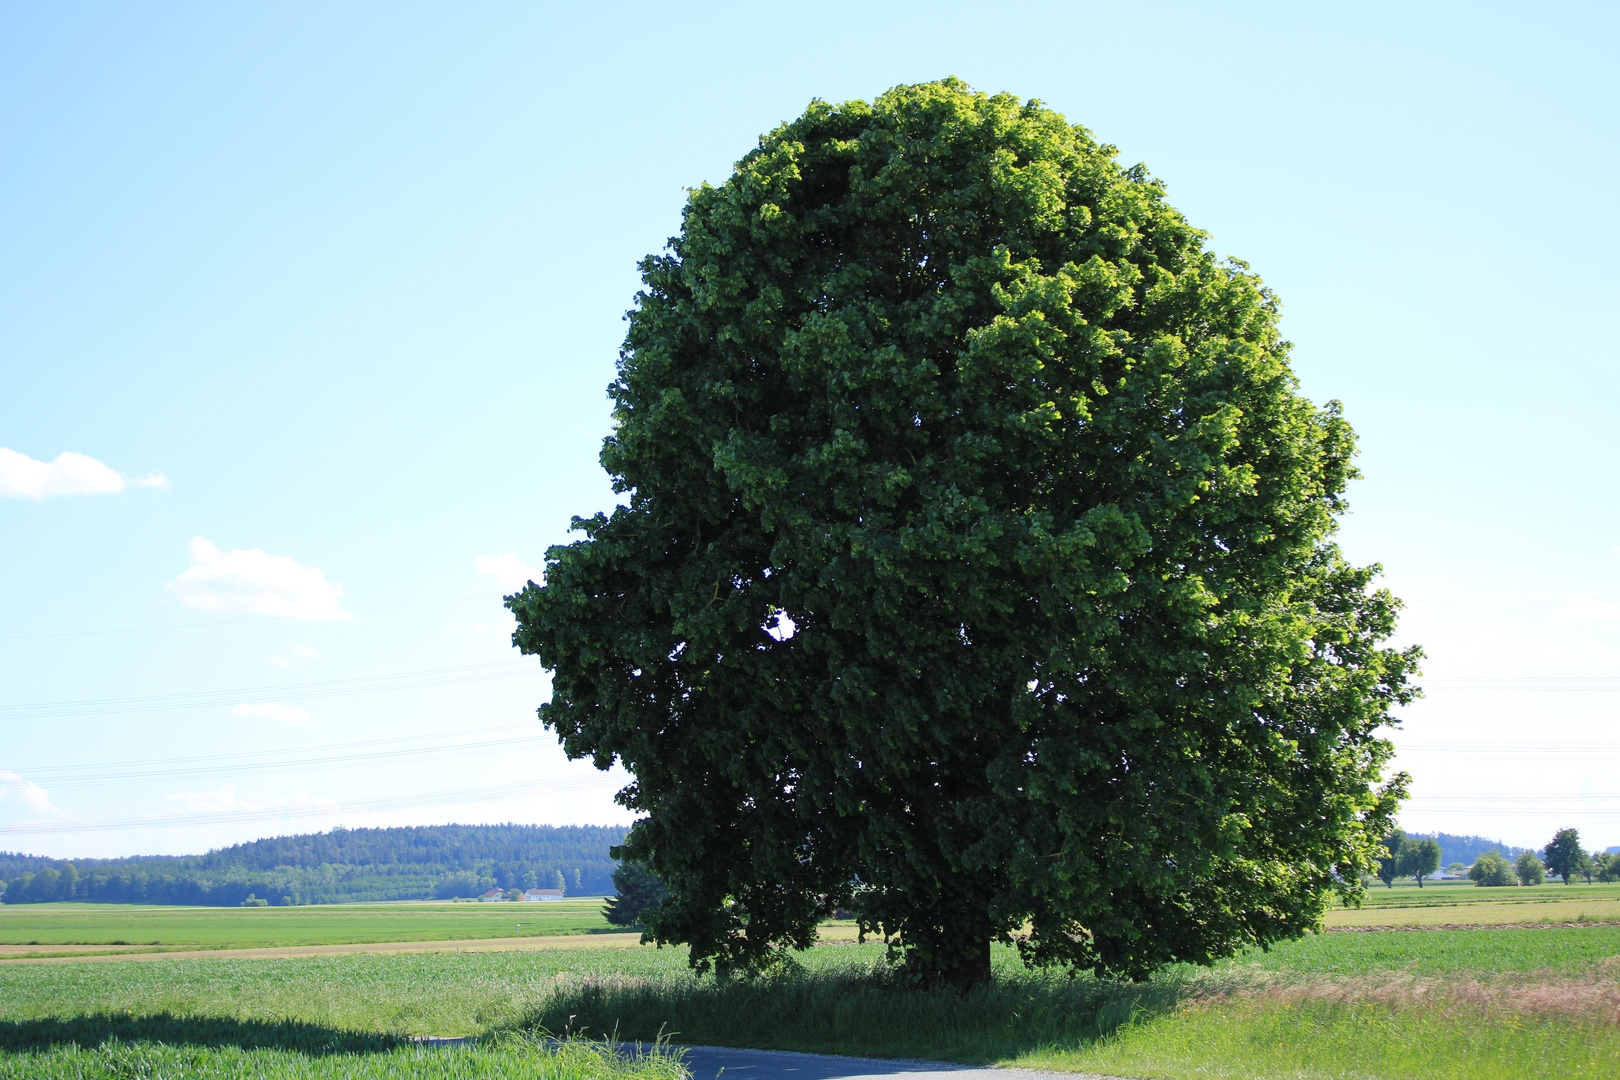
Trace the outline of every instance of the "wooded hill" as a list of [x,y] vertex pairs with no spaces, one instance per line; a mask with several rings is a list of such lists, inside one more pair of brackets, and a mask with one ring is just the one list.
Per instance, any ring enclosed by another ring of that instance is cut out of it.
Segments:
[[1442,868],[1453,862],[1460,862],[1471,865],[1477,857],[1487,851],[1498,851],[1511,861],[1524,851],[1535,850],[1507,844],[1501,841],[1473,835],[1457,835],[1440,832],[1428,833],[1408,833],[1407,835],[1417,839],[1433,838],[1441,845],[1441,864]]
[[0,881],[7,883],[0,900],[11,903],[81,900],[102,902],[234,906],[253,895],[274,905],[474,897],[492,888],[561,888],[569,896],[613,894],[611,847],[622,841],[626,826],[554,826],[506,824],[347,829],[262,839],[197,855],[64,860],[0,852]]

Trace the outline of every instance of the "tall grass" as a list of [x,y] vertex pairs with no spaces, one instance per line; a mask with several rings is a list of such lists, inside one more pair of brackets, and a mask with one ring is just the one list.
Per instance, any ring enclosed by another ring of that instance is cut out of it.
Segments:
[[1180,999],[1181,981],[1173,977],[1137,984],[1078,977],[1003,974],[993,985],[963,993],[949,990],[917,991],[901,987],[881,961],[865,960],[857,963],[791,972],[751,981],[697,980],[685,975],[556,977],[549,997],[527,1022],[530,1030],[561,1035],[650,1039],[662,1036],[680,1043],[981,1062],[1000,1061],[1036,1047],[1096,1041],[1139,1014],[1165,1012]]
[[1620,1076],[1620,992],[1614,963],[1570,976],[1520,972],[1475,978],[1419,976],[1398,971],[1362,976],[1335,976],[1243,966],[1202,973],[1181,969],[1141,983],[1023,972],[1003,962],[993,984],[964,994],[948,990],[917,992],[899,988],[880,964],[866,961],[728,983],[660,975],[557,977],[549,1000],[530,1020],[531,1031],[648,1038],[661,1033],[678,1042],[1004,1064],[1139,1077],[1196,1078],[1505,1078],[1554,1068],[1575,1076]]
[[1195,1002],[1161,1016],[1139,1018],[1094,1043],[1038,1048],[1009,1060],[1010,1065],[1173,1080],[1512,1080],[1541,1075],[1608,1078],[1620,1075],[1620,1033],[1612,1023],[1568,1014],[1504,1012],[1479,1003],[1442,994],[1399,1002],[1346,1000],[1305,994]]
[[178,1041],[158,1042],[109,1039],[85,1046],[75,1042],[47,1044],[22,1052],[0,1054],[0,1080],[88,1080],[104,1078],[164,1080],[412,1080],[542,1080],[687,1080],[677,1052],[662,1046],[645,1047],[624,1055],[604,1046],[575,1041],[558,1044],[508,1034],[464,1047],[447,1048],[402,1044],[368,1050],[348,1047],[323,1054],[276,1046],[219,1046]]

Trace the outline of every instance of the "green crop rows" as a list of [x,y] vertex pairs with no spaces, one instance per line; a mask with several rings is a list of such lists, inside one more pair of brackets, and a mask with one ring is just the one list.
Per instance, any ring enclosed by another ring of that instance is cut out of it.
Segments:
[[619,932],[602,917],[600,899],[538,903],[401,903],[259,908],[174,907],[70,903],[0,906],[0,945],[120,944],[201,947],[275,947],[375,942],[459,940]]

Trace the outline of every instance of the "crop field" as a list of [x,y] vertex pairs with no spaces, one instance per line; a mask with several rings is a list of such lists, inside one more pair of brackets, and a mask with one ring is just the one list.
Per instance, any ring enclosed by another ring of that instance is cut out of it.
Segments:
[[0,954],[12,956],[95,952],[84,946],[104,946],[121,951],[136,948],[173,950],[282,947],[374,942],[446,941],[620,933],[602,917],[600,898],[537,903],[399,903],[256,908],[179,907],[66,903],[0,906]]
[[[258,908],[177,907],[72,903],[0,905],[0,956],[83,954],[110,951],[276,948],[359,943],[464,941],[620,933],[602,918],[598,898],[536,904],[400,903]],[[1525,922],[1620,922],[1620,884],[1580,884],[1482,889],[1467,883],[1432,883],[1421,889],[1408,882],[1389,888],[1374,886],[1362,907],[1329,911],[1326,922],[1329,928],[1390,925],[1499,924]],[[853,937],[851,923],[824,927],[824,938]]]
[[[1325,934],[1206,969],[1180,968],[1137,983],[1025,971],[1009,950],[998,951],[994,986],[968,994],[898,990],[876,944],[816,948],[770,978],[722,983],[689,974],[683,950],[649,948],[251,960],[172,957],[145,963],[0,964],[0,1077],[55,1074],[16,1068],[60,1060],[65,1077],[75,1053],[133,1054],[142,1046],[154,1053],[223,1055],[217,1076],[436,1075],[413,1070],[422,1051],[399,1042],[410,1035],[479,1035],[482,1058],[462,1058],[461,1077],[506,1076],[537,1054],[535,1037],[545,1034],[652,1039],[662,1034],[683,1042],[1005,1063],[1133,1077],[1201,1078],[1504,1077],[1539,1071],[1594,1077],[1620,1076],[1620,926]],[[283,1071],[251,1071],[252,1054]]]
[[1328,927],[1391,925],[1495,924],[1523,922],[1599,922],[1620,921],[1620,884],[1609,883],[1480,888],[1469,882],[1430,883],[1421,889],[1409,882],[1390,888],[1374,885],[1361,908],[1330,909],[1324,921]]

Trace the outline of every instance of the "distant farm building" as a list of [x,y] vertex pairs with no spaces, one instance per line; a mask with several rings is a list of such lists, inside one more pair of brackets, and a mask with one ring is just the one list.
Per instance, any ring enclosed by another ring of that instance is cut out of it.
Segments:
[[500,902],[505,900],[505,893],[499,889],[491,889],[478,898],[480,902]]
[[559,901],[564,898],[564,890],[552,889],[527,889],[522,896],[523,902]]

